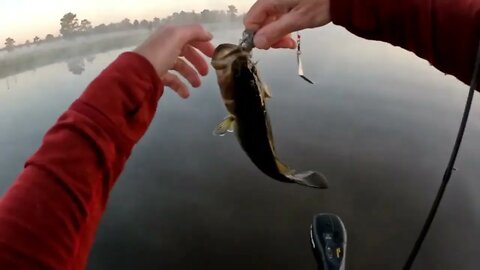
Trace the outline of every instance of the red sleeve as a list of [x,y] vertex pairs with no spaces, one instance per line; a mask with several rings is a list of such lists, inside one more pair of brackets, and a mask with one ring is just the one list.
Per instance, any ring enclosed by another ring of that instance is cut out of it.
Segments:
[[476,0],[331,0],[331,11],[333,23],[346,27],[351,32],[363,38],[385,41],[413,52],[418,56],[427,60],[440,71],[453,75],[465,83],[470,84],[480,35],[480,1]]
[[60,117],[56,123],[46,134],[40,147],[35,154],[28,159],[22,172],[0,202],[0,264],[2,269],[85,269],[87,258],[101,217],[105,209],[109,194],[134,146],[144,134],[153,118],[158,101],[163,92],[163,86],[152,65],[144,58],[132,52],[123,54],[94,80],[82,95]]

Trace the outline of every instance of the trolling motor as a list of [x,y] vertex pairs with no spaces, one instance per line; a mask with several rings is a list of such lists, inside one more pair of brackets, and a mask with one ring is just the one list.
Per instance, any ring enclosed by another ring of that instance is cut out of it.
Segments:
[[319,214],[314,217],[313,222],[310,228],[310,232],[311,246],[318,265],[318,270],[345,270],[347,239],[347,233],[344,225],[342,221],[338,216],[331,214]]

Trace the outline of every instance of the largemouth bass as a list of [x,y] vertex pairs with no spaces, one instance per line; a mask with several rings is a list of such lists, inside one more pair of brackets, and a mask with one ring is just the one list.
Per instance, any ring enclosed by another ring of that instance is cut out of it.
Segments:
[[276,156],[273,134],[266,106],[266,100],[271,97],[269,91],[258,75],[256,66],[251,59],[251,50],[235,44],[221,44],[216,49],[211,64],[215,68],[222,99],[229,114],[214,130],[215,135],[223,136],[229,132],[234,132],[241,146],[251,160],[263,173],[276,180],[289,183],[296,183],[304,186],[324,189],[328,188],[326,176],[314,171],[309,171],[297,173],[279,160]]

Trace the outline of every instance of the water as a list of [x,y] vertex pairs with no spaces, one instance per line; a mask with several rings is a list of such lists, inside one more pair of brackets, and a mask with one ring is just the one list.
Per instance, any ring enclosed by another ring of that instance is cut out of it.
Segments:
[[[349,231],[348,269],[400,269],[408,255],[434,198],[450,153],[459,124],[468,87],[450,76],[444,75],[410,53],[386,44],[360,39],[337,27],[330,26],[320,30],[304,31],[304,64],[307,75],[317,83],[312,87],[295,76],[295,51],[255,52],[261,74],[272,90],[273,96],[268,106],[275,134],[278,153],[281,159],[298,170],[317,169],[328,176],[332,188],[319,191],[273,181],[259,172],[242,151],[233,136],[213,137],[210,132],[226,114],[220,99],[213,71],[204,81],[201,89],[193,89],[191,99],[184,101],[167,89],[161,100],[157,114],[148,132],[138,145],[113,191],[90,258],[89,269],[316,269],[309,245],[309,226],[314,213],[332,212],[341,216]],[[24,160],[38,147],[44,133],[96,75],[122,51],[112,52],[48,66],[0,80],[0,148],[0,192],[4,192],[22,168]],[[479,174],[480,146],[476,140],[480,135],[480,103],[476,98],[455,173],[435,222],[415,265],[415,269],[476,269],[477,241],[480,237],[480,219]],[[220,34],[216,42],[238,40],[238,31]]]

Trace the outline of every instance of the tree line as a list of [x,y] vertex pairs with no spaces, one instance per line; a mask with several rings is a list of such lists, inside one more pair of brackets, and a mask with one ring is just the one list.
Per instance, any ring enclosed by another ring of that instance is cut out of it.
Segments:
[[47,34],[43,40],[37,35],[31,41],[27,40],[24,44],[16,45],[16,41],[9,36],[5,41],[5,45],[4,50],[10,52],[19,47],[28,47],[60,39],[72,39],[76,37],[97,34],[137,29],[152,29],[165,24],[192,23],[210,23],[226,21],[234,21],[239,19],[238,10],[234,5],[229,5],[227,10],[211,10],[205,9],[199,13],[195,11],[187,12],[183,11],[174,13],[162,19],[156,17],[150,21],[144,19],[140,21],[138,20],[131,21],[130,19],[126,18],[121,21],[116,23],[104,24],[93,26],[89,20],[85,19],[79,20],[76,14],[70,12],[64,15],[60,20],[60,34],[57,38],[52,34]]

